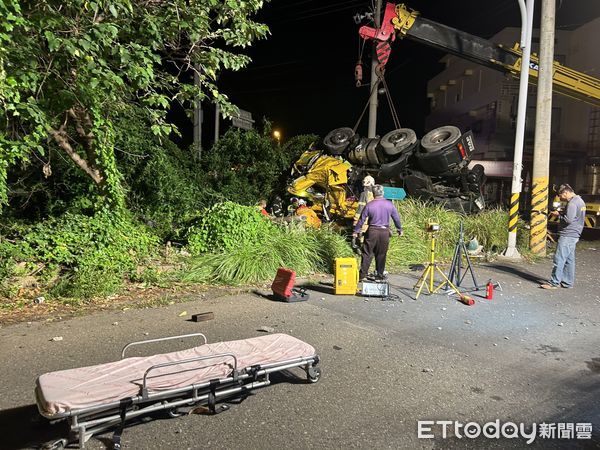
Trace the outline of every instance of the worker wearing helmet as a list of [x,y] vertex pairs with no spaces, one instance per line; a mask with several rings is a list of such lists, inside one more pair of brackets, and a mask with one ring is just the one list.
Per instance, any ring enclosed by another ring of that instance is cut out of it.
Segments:
[[362,212],[359,220],[354,227],[353,234],[353,238],[356,238],[364,223],[368,222],[368,228],[361,254],[361,264],[359,276],[359,280],[363,281],[367,276],[371,262],[374,255],[376,262],[376,277],[380,279],[384,279],[385,268],[387,253],[391,231],[390,228],[390,220],[393,220],[399,236],[403,235],[401,222],[399,214],[393,203],[383,197],[383,188],[380,184],[372,187],[374,199],[366,205]]
[[362,212],[367,203],[373,199],[373,194],[372,189],[375,184],[375,181],[373,177],[368,175],[363,178],[363,190],[361,194],[358,202],[358,206],[354,218],[353,225],[356,225],[360,218]]
[[294,197],[292,197],[290,201],[290,203],[287,208],[287,214],[288,216],[292,216],[295,215],[296,210],[298,207],[298,198]]
[[298,199],[298,207],[296,210],[295,215],[301,219],[306,221],[306,226],[313,228],[319,228],[321,225],[321,221],[316,214],[315,211],[308,207],[304,199]]

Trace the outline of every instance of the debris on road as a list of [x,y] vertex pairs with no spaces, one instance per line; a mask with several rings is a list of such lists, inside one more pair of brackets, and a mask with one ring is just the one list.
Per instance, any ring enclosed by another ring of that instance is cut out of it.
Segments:
[[58,341],[62,341],[63,339],[63,337],[61,336],[57,336],[50,339],[50,341],[54,341],[54,342]]
[[263,326],[262,326],[256,330],[259,331],[269,333],[273,333],[275,331],[273,327]]
[[195,314],[191,316],[191,320],[195,322],[202,322],[214,319],[214,313],[212,312],[203,312],[205,313],[201,313]]

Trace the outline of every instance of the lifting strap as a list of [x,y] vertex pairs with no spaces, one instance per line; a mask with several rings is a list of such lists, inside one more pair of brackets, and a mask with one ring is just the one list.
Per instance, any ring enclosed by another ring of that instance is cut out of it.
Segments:
[[369,96],[361,114],[358,119],[353,128],[353,132],[356,133],[358,127],[369,105],[371,96],[376,88],[379,82],[383,84],[386,96],[394,124],[395,128],[397,129],[401,128],[401,125],[398,114],[393,103],[392,99],[387,82],[384,76],[384,70],[380,68],[383,66],[378,66],[378,70],[376,70],[378,78],[378,83],[374,84],[371,89]]
[[120,400],[120,417],[121,421],[118,427],[115,431],[113,435],[113,450],[121,450],[122,446],[121,441],[121,436],[123,432],[125,425],[127,409],[133,404],[133,399],[131,397]]

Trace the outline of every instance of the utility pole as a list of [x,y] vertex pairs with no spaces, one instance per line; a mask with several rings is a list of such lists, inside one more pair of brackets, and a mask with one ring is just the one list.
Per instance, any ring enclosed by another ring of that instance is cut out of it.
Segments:
[[528,93],[528,84],[534,9],[534,0],[528,0],[526,5],[524,0],[519,0],[522,22],[521,39],[520,46],[522,51],[518,105],[513,167],[513,171],[510,202],[508,229],[508,243],[507,248],[504,253],[504,257],[518,259],[521,257],[516,247],[517,237],[517,228],[520,198],[520,194],[522,190],[522,160],[524,143]]
[[542,256],[546,254],[548,200],[549,164],[551,137],[552,93],[553,61],[555,30],[555,0],[542,0],[541,17],[540,42],[539,75],[537,97],[532,188],[530,234],[530,248],[533,253]]
[[220,132],[220,105],[217,103],[215,103],[215,127],[214,134],[215,132],[214,141],[216,144],[219,140]]
[[[194,116],[193,120],[194,142],[194,150],[197,156],[198,161],[202,160],[201,159],[202,153],[202,129],[203,115],[201,101],[199,95],[194,101]],[[194,84],[200,89],[201,86],[199,76],[199,66],[195,66],[194,75]]]
[[[371,68],[370,89],[369,111],[368,132],[368,138],[374,138],[377,133],[376,129],[377,125],[378,89],[379,81],[377,68],[379,63],[378,61],[376,49],[376,41],[373,41],[372,58]],[[376,5],[374,17],[375,28],[379,29],[381,25],[381,0],[376,0]]]

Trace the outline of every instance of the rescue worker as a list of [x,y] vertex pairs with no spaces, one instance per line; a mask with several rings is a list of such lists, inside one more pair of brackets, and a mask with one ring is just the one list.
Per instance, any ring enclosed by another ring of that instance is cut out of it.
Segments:
[[362,184],[363,186],[363,190],[361,194],[358,202],[358,206],[355,214],[353,222],[354,227],[359,220],[362,212],[367,203],[373,199],[373,194],[372,189],[375,184],[375,181],[373,177],[368,174],[363,180]]
[[271,214],[275,217],[283,217],[284,213],[283,205],[283,201],[279,195],[276,195],[273,200],[271,207]]
[[[353,221],[353,228],[357,224],[360,218],[362,212],[367,203],[373,199],[372,187],[375,185],[375,181],[373,177],[369,175],[364,177],[362,184],[363,186],[363,190],[360,195],[356,212]],[[352,239],[352,249],[358,249],[363,240],[362,238],[366,232],[368,227],[368,223],[364,223],[362,227],[359,234],[358,238]]]
[[364,223],[368,220],[368,227],[364,244],[362,248],[361,257],[361,265],[359,275],[359,281],[366,279],[371,262],[374,255],[376,264],[376,279],[385,279],[385,267],[387,254],[391,232],[390,227],[390,219],[392,219],[396,228],[398,235],[402,237],[403,231],[399,214],[393,203],[383,197],[384,191],[382,185],[374,185],[372,189],[374,199],[365,206],[357,223],[354,227],[353,234],[353,238],[356,238]]
[[263,199],[261,199],[258,204],[257,207],[258,211],[264,216],[266,216],[268,217],[269,215],[266,209],[267,205],[267,201]]
[[321,221],[314,211],[306,205],[306,201],[303,199],[298,199],[298,207],[296,210],[295,215],[299,217],[306,222],[306,226],[313,228],[319,228],[321,225]]
[[565,288],[572,288],[575,280],[575,254],[576,246],[585,225],[586,205],[579,195],[576,195],[571,186],[567,184],[563,184],[558,188],[557,193],[561,201],[566,201],[567,205],[564,212],[560,212],[559,210],[551,211],[550,215],[559,217],[559,237],[555,254],[552,272],[549,282],[539,286],[544,289],[557,289],[559,286]]
[[298,207],[298,198],[294,197],[292,197],[290,201],[290,205],[288,205],[287,210],[287,214],[288,216],[292,216],[295,214],[296,210]]

